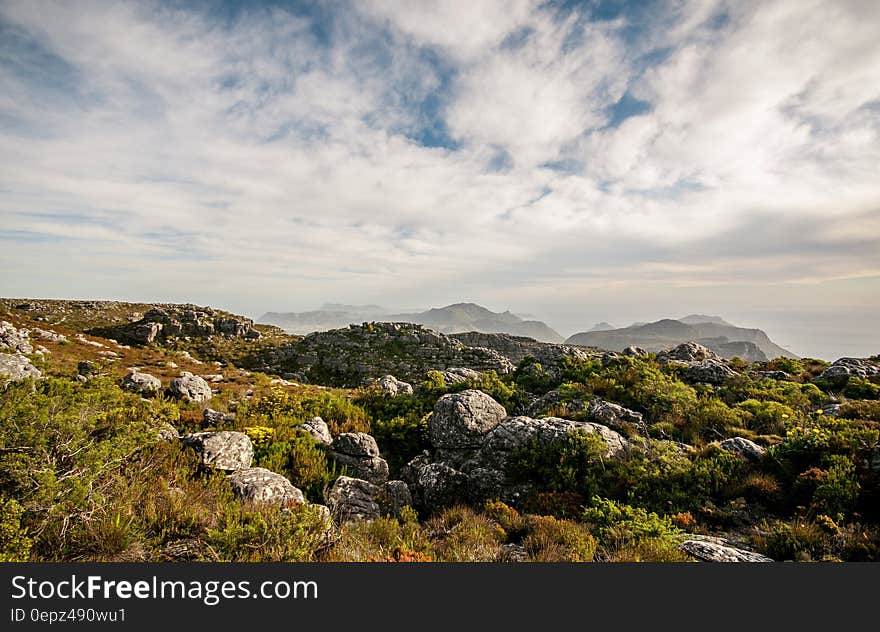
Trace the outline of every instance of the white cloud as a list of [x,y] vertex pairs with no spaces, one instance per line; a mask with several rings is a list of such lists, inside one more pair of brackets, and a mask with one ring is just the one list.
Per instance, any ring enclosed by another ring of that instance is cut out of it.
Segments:
[[[880,208],[880,44],[876,42],[877,3],[803,2],[670,2],[666,13],[637,27],[627,19],[594,23],[525,2],[368,3],[335,16],[328,42],[314,36],[309,16],[251,8],[227,27],[198,12],[147,4],[0,2],[0,19],[49,52],[41,56],[8,38],[0,74],[0,215],[6,236],[0,264],[18,273],[4,277],[1,293],[124,292],[135,284],[146,299],[184,278],[193,284],[192,297],[279,308],[304,308],[327,299],[415,304],[489,296],[520,310],[559,310],[659,283],[691,287],[691,297],[706,296],[694,287],[826,282],[880,275],[878,212]],[[650,104],[649,110],[611,127],[609,111],[625,92]],[[425,147],[418,140],[427,125],[457,141],[456,148]],[[53,285],[47,261],[78,281]],[[150,268],[150,281],[131,279],[132,260]],[[574,167],[560,171],[540,166],[557,160]],[[504,169],[488,168],[503,149]]]

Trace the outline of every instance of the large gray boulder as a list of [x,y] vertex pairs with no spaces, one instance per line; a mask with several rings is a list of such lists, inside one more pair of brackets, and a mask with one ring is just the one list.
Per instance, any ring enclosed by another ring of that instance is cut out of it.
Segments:
[[737,454],[750,460],[757,461],[761,460],[766,455],[766,449],[748,439],[741,437],[732,437],[724,440],[720,442],[719,447],[723,450]]
[[22,380],[29,378],[39,379],[42,373],[25,357],[21,355],[15,354],[0,353],[0,384],[5,388],[10,382]]
[[124,377],[121,385],[121,389],[144,396],[153,396],[158,394],[162,389],[162,384],[160,379],[152,375],[136,371],[132,371]]
[[379,488],[375,499],[382,510],[383,514],[398,516],[404,508],[413,504],[412,496],[408,486],[403,480],[393,480],[386,482]]
[[480,379],[481,375],[478,371],[469,368],[461,367],[452,367],[438,372],[444,377],[444,383],[448,386],[460,384],[472,380],[476,380]]
[[669,349],[662,351],[657,354],[657,361],[661,363],[674,362],[690,363],[699,362],[706,359],[720,360],[721,357],[706,347],[695,342],[686,342]]
[[261,467],[251,467],[233,472],[228,478],[236,495],[243,500],[260,503],[284,504],[289,502],[304,503],[305,499],[302,491],[295,487],[288,479],[281,475]]
[[468,390],[458,393],[444,395],[439,399],[429,420],[429,432],[431,443],[435,448],[448,449],[474,448],[480,446],[486,433],[496,427],[507,415],[506,410],[488,395],[478,390]]
[[381,516],[381,509],[375,498],[380,488],[368,481],[346,476],[340,476],[335,482],[327,497],[327,504],[334,519],[338,522],[346,522],[360,520],[371,520]]
[[644,429],[644,423],[642,414],[611,402],[606,401],[598,397],[594,397],[591,401],[588,410],[588,416],[590,420],[612,428],[619,431],[629,432],[634,429]]
[[371,435],[364,433],[342,433],[337,435],[334,441],[334,451],[353,456],[364,457],[372,457],[379,456],[379,449],[375,440]]
[[708,358],[692,364],[685,370],[685,379],[691,382],[698,382],[716,385],[723,384],[725,380],[740,375],[720,360]]
[[701,561],[708,562],[746,562],[759,563],[774,562],[773,559],[754,552],[735,547],[720,538],[688,539],[679,545],[679,549]]
[[815,379],[818,381],[823,381],[839,387],[845,385],[848,380],[852,377],[864,379],[880,376],[880,363],[875,362],[867,359],[845,357],[837,360]]
[[431,463],[416,469],[416,477],[413,487],[413,499],[422,508],[430,512],[469,500],[468,484],[469,480],[467,475],[440,461],[439,463]]
[[347,472],[353,477],[366,480],[378,485],[388,480],[389,470],[387,462],[379,456],[379,450],[374,438],[366,433],[343,433],[336,436],[333,442],[333,450],[332,455],[336,462],[345,467]]
[[8,322],[4,321],[0,323],[0,349],[5,348],[19,354],[28,354],[33,353],[33,347],[30,342],[28,329],[18,329]]
[[375,381],[375,385],[380,389],[382,393],[388,396],[407,395],[413,394],[413,388],[411,384],[398,379],[392,375],[385,375]]
[[308,433],[319,443],[329,446],[333,444],[333,439],[328,426],[321,417],[313,417],[299,426],[300,429]]
[[185,444],[193,447],[200,456],[202,465],[210,468],[229,471],[234,471],[250,468],[253,460],[253,446],[249,437],[243,433],[228,431],[218,431],[216,432],[202,432],[185,435],[181,438]]
[[172,380],[169,385],[169,391],[173,396],[185,401],[196,402],[202,402],[210,400],[213,395],[210,385],[204,379],[184,370],[179,377]]

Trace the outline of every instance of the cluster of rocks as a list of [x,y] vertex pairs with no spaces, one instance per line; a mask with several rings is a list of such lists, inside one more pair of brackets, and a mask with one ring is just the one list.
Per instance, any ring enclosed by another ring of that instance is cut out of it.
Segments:
[[514,365],[497,351],[481,347],[471,347],[447,335],[411,323],[364,323],[346,328],[312,333],[299,341],[268,350],[262,355],[260,370],[280,374],[289,373],[301,375],[313,382],[351,385],[362,384],[370,379],[390,374],[406,381],[420,381],[429,370],[443,370],[453,367],[461,367],[477,371],[493,370],[499,374],[506,374],[514,371]]
[[573,432],[597,433],[608,445],[607,458],[616,457],[628,448],[628,441],[614,430],[601,424],[550,417],[539,419],[523,416],[510,417],[502,406],[485,393],[477,390],[468,390],[445,395],[439,399],[429,420],[429,435],[433,451],[420,454],[402,469],[401,477],[409,486],[415,507],[428,512],[459,502],[477,502],[490,498],[499,498],[505,502],[517,504],[530,489],[530,484],[511,480],[508,471],[509,460],[514,451],[535,441],[545,445],[561,440]]
[[[180,376],[171,380],[167,389],[168,394],[178,399],[189,402],[204,402],[210,400],[213,394],[210,384],[203,378],[184,370]],[[128,373],[123,379],[121,386],[124,390],[138,394],[145,397],[159,394],[162,390],[162,383],[160,379],[150,374],[135,370]],[[84,370],[88,371],[90,367],[80,364],[80,375],[84,375]]]
[[685,366],[684,380],[695,383],[706,383],[716,385],[722,384],[725,380],[740,375],[729,367],[726,360],[708,348],[696,342],[687,342],[657,353],[657,361],[662,364],[674,363]]
[[29,330],[16,328],[10,323],[3,321],[0,325],[0,387],[5,388],[10,382],[22,380],[29,378],[40,379],[41,373],[25,355],[33,353],[34,349],[30,341]]
[[451,334],[451,337],[469,346],[492,349],[508,359],[515,365],[519,365],[526,357],[533,356],[541,365],[556,366],[564,357],[585,358],[595,356],[598,350],[591,348],[571,345],[541,342],[531,338],[502,333],[490,333],[469,332],[463,333]]
[[254,329],[252,320],[217,311],[207,307],[185,306],[155,307],[143,314],[142,318],[133,322],[101,330],[100,334],[133,344],[144,345],[177,337],[207,337],[215,335],[230,337],[259,338],[260,334]]
[[29,331],[23,328],[19,329],[15,327],[9,322],[4,321],[0,323],[0,349],[9,349],[12,353],[25,354],[31,354],[34,350],[30,340]]
[[852,378],[868,379],[880,377],[880,362],[870,359],[844,357],[837,360],[817,377],[816,381],[823,382],[835,387],[843,387]]
[[[203,467],[227,473],[233,491],[241,500],[261,504],[273,504],[284,505],[289,503],[302,504],[307,502],[302,491],[294,486],[286,477],[261,467],[252,467],[254,450],[250,438],[243,433],[227,431],[192,433],[179,438],[184,444],[193,448],[197,454]],[[160,438],[168,438],[168,434]]]
[[605,425],[627,435],[634,433],[645,434],[645,422],[642,414],[596,396],[589,399],[578,397],[565,397],[560,390],[554,389],[546,393],[531,404],[526,413],[534,417],[539,417],[549,412],[553,412],[577,419],[583,418],[589,421]]

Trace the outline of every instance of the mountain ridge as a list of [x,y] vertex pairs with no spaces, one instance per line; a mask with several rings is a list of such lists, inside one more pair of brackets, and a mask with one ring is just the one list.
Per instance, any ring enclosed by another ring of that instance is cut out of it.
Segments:
[[[533,338],[543,342],[560,343],[564,337],[541,320],[526,320],[509,311],[495,312],[473,302],[461,302],[413,313],[395,313],[388,310],[383,313],[376,311],[365,312],[353,311],[318,310],[307,312],[266,312],[257,321],[261,323],[276,325],[292,333],[302,334],[339,328],[368,321],[395,322],[407,322],[423,325],[447,334],[471,332],[488,333],[502,333]],[[357,307],[338,304],[325,304],[325,307]]]

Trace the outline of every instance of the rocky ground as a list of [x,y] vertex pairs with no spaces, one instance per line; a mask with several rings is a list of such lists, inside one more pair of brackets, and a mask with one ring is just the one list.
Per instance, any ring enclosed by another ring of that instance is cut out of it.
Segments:
[[[498,334],[442,334],[406,323],[368,323],[300,338],[215,309],[197,306],[1,299],[0,304],[0,458],[7,474],[0,477],[4,525],[0,554],[10,559],[315,559],[657,560],[768,561],[775,559],[876,559],[880,550],[877,508],[880,467],[880,363],[878,357],[760,362],[728,360],[692,341],[654,354],[632,346],[619,353]],[[115,546],[96,545],[96,533],[107,539],[104,508],[115,493],[126,512],[126,531]],[[57,526],[58,502],[41,496],[46,486],[69,490],[73,525]],[[258,515],[264,548],[257,554],[247,547]],[[77,457],[60,455],[56,447],[81,434]],[[32,486],[38,462],[53,482]],[[96,452],[71,478],[69,460],[83,459]],[[300,536],[277,540],[291,528]],[[80,495],[77,480],[93,491]]]

